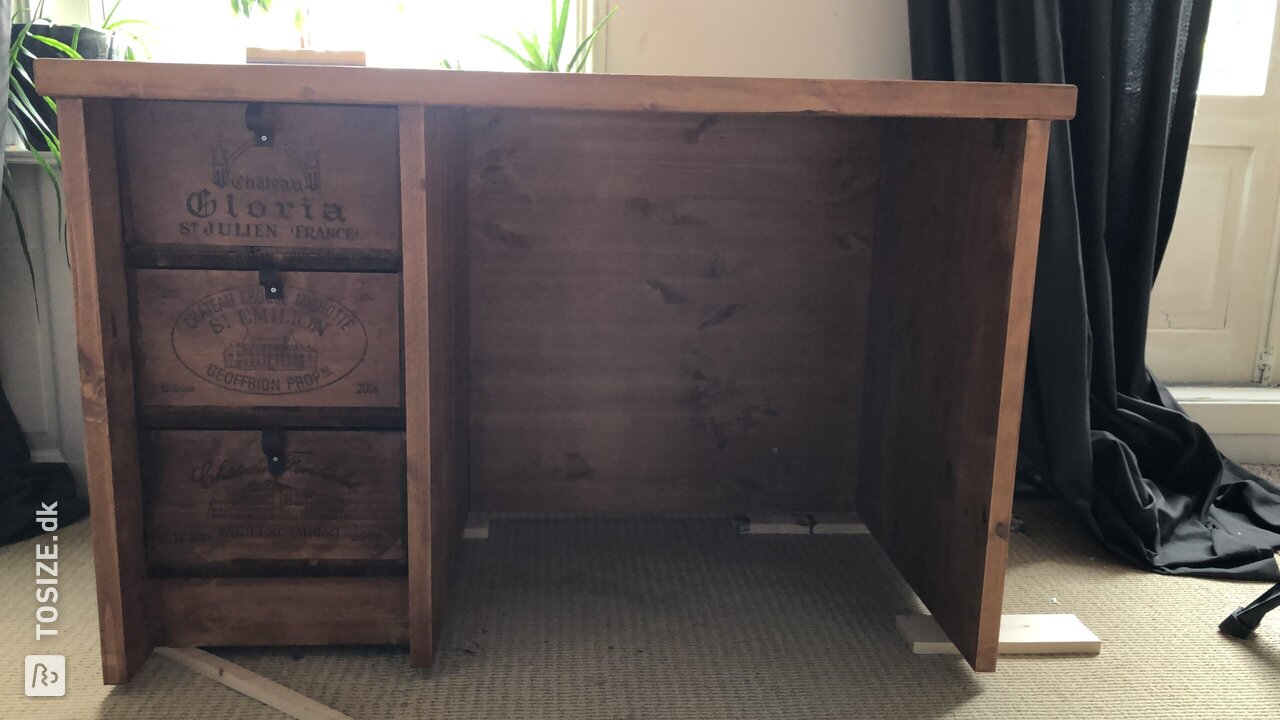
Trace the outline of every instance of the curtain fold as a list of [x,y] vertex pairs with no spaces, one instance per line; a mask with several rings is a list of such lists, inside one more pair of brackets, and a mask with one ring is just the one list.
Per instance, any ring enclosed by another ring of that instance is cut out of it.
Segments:
[[1070,83],[1079,87],[1077,118],[1052,127],[1019,456],[1019,481],[1048,483],[1101,542],[1129,561],[1160,572],[1280,580],[1272,548],[1280,547],[1280,490],[1221,456],[1205,431],[1187,417],[1145,366],[1146,327],[1152,286],[1168,244],[1184,172],[1210,6],[1209,0],[908,0],[912,64],[915,79]]

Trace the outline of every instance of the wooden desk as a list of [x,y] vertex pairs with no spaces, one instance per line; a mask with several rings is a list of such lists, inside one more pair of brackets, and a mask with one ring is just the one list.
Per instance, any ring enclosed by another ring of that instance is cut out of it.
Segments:
[[856,511],[974,668],[994,669],[1049,122],[1073,115],[1075,88],[1063,86],[599,76],[271,66],[211,66],[38,60],[39,88],[58,99],[76,296],[105,682],[125,683],[157,645],[406,643],[415,666],[431,664],[451,559],[467,511]]

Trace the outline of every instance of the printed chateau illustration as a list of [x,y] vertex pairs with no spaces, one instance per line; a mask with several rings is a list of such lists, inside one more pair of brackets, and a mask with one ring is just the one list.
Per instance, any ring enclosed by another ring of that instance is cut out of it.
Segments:
[[248,371],[302,371],[315,370],[318,365],[318,353],[312,346],[295,341],[290,333],[256,336],[247,332],[244,340],[229,344],[223,351],[223,365],[229,369]]

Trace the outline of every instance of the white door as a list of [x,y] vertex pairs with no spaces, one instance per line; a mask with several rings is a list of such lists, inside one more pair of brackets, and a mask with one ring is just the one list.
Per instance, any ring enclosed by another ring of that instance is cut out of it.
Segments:
[[1276,312],[1278,266],[1280,262],[1280,50],[1277,0],[1231,0],[1214,3],[1186,172],[1171,241],[1151,299],[1147,360],[1155,375],[1168,383],[1230,384],[1280,381],[1280,372],[1271,371],[1268,348],[1280,342],[1280,313]]

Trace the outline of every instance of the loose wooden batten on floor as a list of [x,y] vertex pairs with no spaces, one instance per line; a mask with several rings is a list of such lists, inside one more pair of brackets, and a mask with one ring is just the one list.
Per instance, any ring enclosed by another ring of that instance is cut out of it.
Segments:
[[105,681],[126,682],[156,645],[406,643],[415,666],[433,661],[451,559],[470,512],[850,513],[855,510],[973,667],[995,668],[1013,477],[1049,121],[1072,116],[1075,88],[1055,86],[486,73],[329,67],[213,66],[39,60],[38,86],[59,101],[78,318]]

